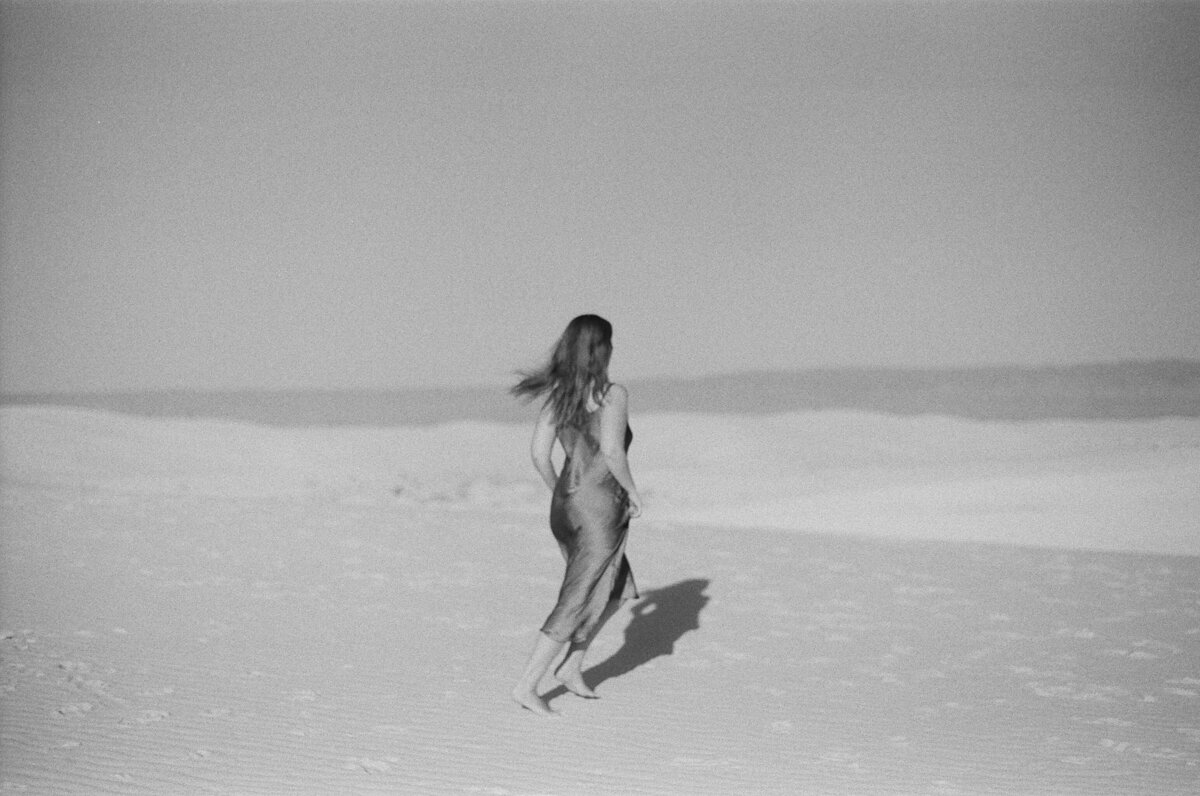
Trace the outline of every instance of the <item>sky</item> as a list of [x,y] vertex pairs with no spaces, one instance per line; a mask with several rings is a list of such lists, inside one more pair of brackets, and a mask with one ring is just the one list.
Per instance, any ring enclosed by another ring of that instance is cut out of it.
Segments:
[[875,3],[64,3],[0,3],[0,389],[7,393],[175,389],[385,388],[498,384],[542,359],[571,316],[595,311],[615,323],[615,378],[824,367],[948,367],[1200,356],[1200,3]]

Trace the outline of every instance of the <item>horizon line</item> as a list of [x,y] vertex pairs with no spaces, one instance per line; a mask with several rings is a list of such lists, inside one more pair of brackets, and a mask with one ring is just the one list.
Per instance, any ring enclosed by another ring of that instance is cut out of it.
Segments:
[[[1082,361],[1065,364],[989,364],[910,366],[882,365],[823,365],[780,369],[756,368],[689,375],[635,376],[624,380],[631,385],[670,382],[699,382],[750,377],[795,376],[809,374],[906,374],[1073,371],[1136,367],[1195,369],[1200,377],[1200,358],[1178,357],[1158,357],[1154,358],[1124,358]],[[452,385],[221,387],[126,387],[122,388],[8,391],[0,387],[0,404],[12,401],[24,402],[39,398],[119,397],[141,395],[201,395],[258,394],[262,395],[308,393],[343,394],[387,393],[460,393],[506,389],[506,381]]]

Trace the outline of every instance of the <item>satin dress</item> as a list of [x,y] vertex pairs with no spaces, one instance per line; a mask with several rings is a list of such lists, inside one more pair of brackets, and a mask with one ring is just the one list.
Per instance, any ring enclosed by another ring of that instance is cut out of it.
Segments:
[[[614,600],[621,602],[638,596],[631,569],[624,553],[629,522],[629,502],[627,493],[612,474],[600,449],[600,409],[589,413],[583,428],[559,429],[558,440],[567,454],[553,494],[550,513],[551,530],[566,561],[566,569],[556,605],[540,630],[558,642],[583,642],[589,638],[608,603]],[[624,445],[627,451],[632,441],[632,430],[626,425]]]

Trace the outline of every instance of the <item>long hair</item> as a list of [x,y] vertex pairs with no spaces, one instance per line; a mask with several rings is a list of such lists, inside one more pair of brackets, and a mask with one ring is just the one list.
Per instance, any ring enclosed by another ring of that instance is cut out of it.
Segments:
[[599,403],[609,386],[607,369],[612,349],[612,326],[608,321],[598,315],[586,314],[572,319],[556,343],[547,362],[537,370],[520,372],[521,380],[510,389],[511,394],[527,401],[546,394],[546,404],[551,407],[557,426],[578,427],[584,423],[589,397]]

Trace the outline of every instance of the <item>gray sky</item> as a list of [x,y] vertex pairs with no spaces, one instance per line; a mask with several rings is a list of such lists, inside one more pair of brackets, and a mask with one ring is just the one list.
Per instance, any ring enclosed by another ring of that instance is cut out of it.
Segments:
[[1036,364],[1200,354],[1200,4],[788,3],[69,4],[4,2],[0,14],[0,145],[2,188],[0,387],[12,391],[183,388],[373,387],[494,383],[541,358],[570,316],[592,310],[611,318],[617,329],[614,375],[623,377],[823,366]]

